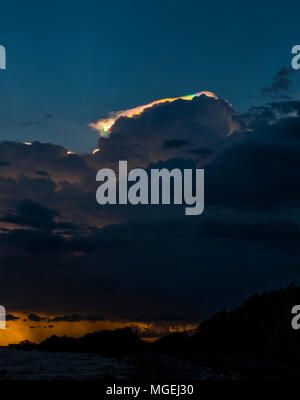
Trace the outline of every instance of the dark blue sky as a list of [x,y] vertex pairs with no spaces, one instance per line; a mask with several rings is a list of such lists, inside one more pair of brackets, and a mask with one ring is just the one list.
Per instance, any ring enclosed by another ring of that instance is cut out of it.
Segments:
[[[97,145],[97,134],[87,127],[88,123],[106,115],[109,111],[129,108],[159,98],[180,96],[203,90],[209,90],[230,101],[237,110],[243,110],[261,100],[249,98],[249,94],[258,95],[261,88],[271,83],[272,76],[282,67],[289,67],[291,59],[291,47],[299,42],[299,6],[296,2],[279,4],[259,1],[244,2],[232,1],[220,2],[184,1],[119,1],[107,2],[87,0],[83,2],[51,1],[29,1],[2,2],[0,16],[0,43],[7,48],[7,71],[0,71],[0,109],[1,127],[0,140],[36,140],[62,144],[73,150],[89,150]],[[42,119],[47,114],[52,114],[52,118]]]

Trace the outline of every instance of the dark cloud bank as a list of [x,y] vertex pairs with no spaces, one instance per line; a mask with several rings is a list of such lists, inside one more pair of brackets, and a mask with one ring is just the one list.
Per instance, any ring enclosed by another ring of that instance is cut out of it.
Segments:
[[[300,278],[299,224],[300,214],[300,102],[288,101],[254,108],[244,115],[237,115],[226,101],[202,97],[189,102],[180,100],[175,102],[158,105],[131,119],[120,118],[113,127],[110,139],[99,139],[100,152],[93,155],[68,155],[63,147],[50,144],[34,143],[30,146],[5,141],[0,144],[0,161],[1,205],[0,228],[1,297],[8,310],[31,311],[30,320],[37,321],[39,312],[62,313],[126,318],[134,320],[189,319],[203,319],[220,308],[233,306],[255,292],[284,285]],[[205,212],[200,216],[185,216],[183,207],[131,206],[99,206],[94,198],[97,186],[95,179],[96,171],[102,167],[113,167],[121,159],[129,160],[130,167],[152,165],[172,167],[199,166],[205,168]]]

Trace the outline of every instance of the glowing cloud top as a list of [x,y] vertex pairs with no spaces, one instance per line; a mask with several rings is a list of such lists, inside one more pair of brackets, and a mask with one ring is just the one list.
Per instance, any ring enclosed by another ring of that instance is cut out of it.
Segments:
[[175,101],[179,99],[186,100],[191,100],[196,97],[203,95],[217,99],[217,96],[213,93],[209,91],[202,91],[197,93],[189,95],[173,98],[167,98],[154,101],[145,105],[139,106],[131,109],[120,111],[110,113],[108,118],[99,119],[96,123],[90,123],[89,126],[99,132],[100,136],[104,137],[108,137],[110,133],[110,129],[118,118],[123,117],[131,118],[132,117],[141,114],[145,109],[161,103],[167,102],[171,102]]

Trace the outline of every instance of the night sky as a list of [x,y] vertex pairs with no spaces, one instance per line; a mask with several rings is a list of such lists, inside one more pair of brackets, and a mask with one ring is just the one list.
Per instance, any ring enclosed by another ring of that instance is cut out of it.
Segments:
[[[32,140],[62,144],[71,150],[88,151],[94,147],[96,136],[86,127],[88,123],[106,115],[109,111],[126,109],[161,98],[180,96],[204,90],[210,90],[222,98],[228,99],[238,111],[245,111],[249,106],[262,101],[249,96],[257,96],[262,88],[270,84],[272,76],[282,67],[289,67],[291,58],[290,52],[298,36],[298,4],[292,2],[287,8],[279,4],[254,1],[242,4],[237,1],[215,2],[187,1],[153,1],[149,2],[129,1],[100,2],[96,1],[74,2],[59,1],[43,2],[29,0],[25,3],[20,1],[6,2],[1,5],[0,22],[0,43],[8,48],[7,72],[0,74],[1,139],[25,141]],[[53,117],[43,121],[42,127],[36,124],[21,126],[28,121],[41,121],[48,113]]]
[[[300,236],[300,111],[299,90],[300,72],[291,69],[291,49],[299,40],[299,5],[292,3],[287,7],[255,1],[244,4],[234,1],[211,3],[195,1],[151,2],[125,1],[46,2],[28,1],[1,4],[0,17],[0,42],[7,50],[7,70],[0,70],[0,251],[1,279],[0,302],[10,313],[9,328],[0,340],[0,344],[27,338],[39,341],[51,332],[80,334],[103,327],[135,325],[149,338],[170,329],[192,326],[222,308],[235,306],[256,292],[286,285],[300,278],[299,240]],[[119,160],[127,160],[131,168],[205,168],[205,212],[200,216],[186,217],[181,206],[101,206],[96,203],[96,172],[101,168],[115,168]],[[125,110],[165,98],[173,98],[204,91],[212,91],[217,97],[200,96],[192,99],[156,104],[132,118],[118,118],[111,128],[107,139],[88,126],[113,111]]]

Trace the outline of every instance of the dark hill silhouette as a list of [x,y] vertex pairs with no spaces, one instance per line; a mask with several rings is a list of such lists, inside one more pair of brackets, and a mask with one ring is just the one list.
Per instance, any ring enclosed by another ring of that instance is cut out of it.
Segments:
[[48,338],[39,344],[35,344],[28,341],[24,341],[19,344],[12,346],[17,349],[28,350],[38,350],[62,352],[80,352],[87,353],[91,352],[106,355],[114,355],[129,354],[143,349],[146,345],[139,337],[137,333],[130,328],[121,328],[123,329],[107,330],[87,334],[79,338],[67,337],[69,336],[58,337],[54,335]]
[[291,312],[293,306],[300,303],[300,288],[292,284],[286,288],[263,293],[260,295],[256,294],[244,302],[244,304],[236,309],[228,312],[225,310],[215,314],[212,318],[200,324],[196,333],[190,340],[190,346],[199,354],[206,354],[220,357],[221,356],[241,358],[247,360],[258,360],[273,363],[283,362],[289,364],[297,364],[300,360],[300,332],[296,330],[292,329],[291,323],[293,316]]
[[292,329],[291,322],[294,315],[291,312],[293,306],[300,303],[300,288],[293,284],[287,287],[260,294],[256,294],[247,300],[239,308],[229,311],[223,310],[215,314],[209,319],[201,323],[195,333],[189,336],[184,333],[172,333],[155,341],[154,347],[157,351],[174,354],[184,354],[193,359],[212,360],[236,360],[247,363],[262,363],[270,366],[280,365],[297,368],[300,362],[300,331]]

